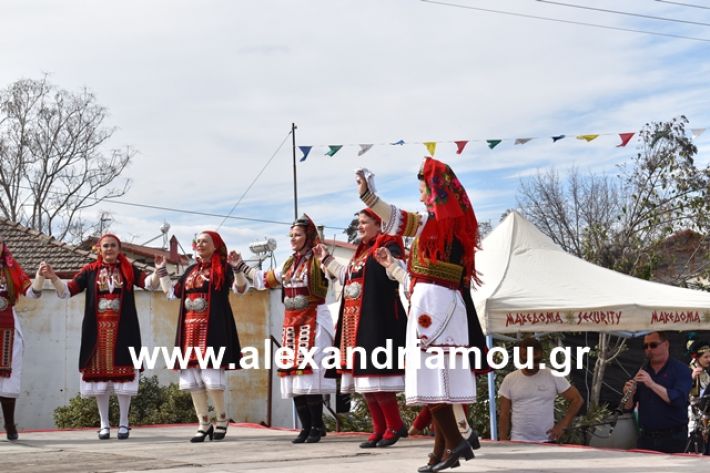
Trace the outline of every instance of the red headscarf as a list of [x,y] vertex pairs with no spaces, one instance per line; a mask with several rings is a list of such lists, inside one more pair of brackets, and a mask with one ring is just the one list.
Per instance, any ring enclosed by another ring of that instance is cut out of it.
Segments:
[[479,242],[478,224],[472,206],[465,190],[451,168],[447,165],[430,157],[426,157],[418,177],[425,182],[428,193],[427,207],[436,217],[428,220],[419,238],[418,250],[420,258],[428,257],[434,260],[447,257],[447,252],[450,248],[454,239],[458,240],[463,248],[463,255],[464,277],[466,281],[471,279],[478,281],[475,271],[474,255]]
[[100,269],[104,263],[101,251],[101,245],[103,240],[107,238],[111,238],[115,239],[118,245],[119,251],[117,258],[119,269],[124,278],[126,283],[124,286],[128,291],[132,290],[134,281],[134,276],[131,262],[127,258],[124,253],[120,251],[122,245],[120,239],[114,234],[107,233],[101,236],[94,247],[98,254],[97,261],[90,265],[91,269],[96,270]]
[[[395,244],[399,249],[400,253],[400,257],[404,257],[404,247],[402,238],[398,236],[394,236],[383,234],[378,227],[378,233],[373,243],[364,244],[361,240],[355,252],[354,258],[356,258],[364,251],[368,251],[372,254],[380,247],[390,244]],[[381,218],[373,211],[369,208],[364,208],[357,213],[356,216],[364,214],[373,219],[378,226],[381,226],[382,222]]]
[[228,253],[226,245],[221,236],[216,231],[203,231],[199,232],[210,236],[215,247],[215,250],[211,258],[211,280],[213,285],[216,289],[220,289],[224,282],[224,262],[226,261]]
[[13,257],[7,245],[3,242],[3,249],[0,255],[0,261],[2,265],[1,271],[6,271],[6,277],[11,285],[8,288],[8,293],[10,300],[10,304],[14,305],[19,296],[22,292],[24,288],[30,280],[20,265]]

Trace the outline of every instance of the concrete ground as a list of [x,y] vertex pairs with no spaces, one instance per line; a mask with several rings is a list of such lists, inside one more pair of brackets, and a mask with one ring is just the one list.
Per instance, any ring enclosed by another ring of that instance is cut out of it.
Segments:
[[[329,473],[347,472],[370,473],[414,472],[424,463],[432,445],[431,437],[406,438],[390,448],[363,450],[357,444],[365,439],[365,434],[330,433],[320,443],[296,445],[289,443],[296,433],[290,431],[267,429],[256,426],[232,424],[225,441],[192,444],[187,441],[194,434],[194,426],[134,427],[128,440],[120,441],[115,438],[116,429],[112,429],[110,440],[99,441],[95,430],[58,431],[22,433],[18,442],[0,441],[0,471],[17,473],[110,472],[154,472],[177,473],[198,472],[211,473],[256,471],[260,472]],[[477,472],[590,472],[629,473],[710,472],[710,457],[630,452],[579,447],[484,441],[482,448],[476,451],[476,458],[451,471],[458,473]]]

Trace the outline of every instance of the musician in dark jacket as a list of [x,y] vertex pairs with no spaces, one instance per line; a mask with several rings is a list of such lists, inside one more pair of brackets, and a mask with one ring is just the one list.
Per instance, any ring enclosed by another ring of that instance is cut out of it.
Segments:
[[692,385],[691,372],[686,364],[669,357],[669,342],[664,332],[652,332],[644,337],[643,349],[648,362],[624,387],[625,392],[630,390],[633,394],[624,408],[630,409],[637,406],[641,431],[638,441],[638,448],[669,453],[680,453],[684,451],[688,436],[688,397]]

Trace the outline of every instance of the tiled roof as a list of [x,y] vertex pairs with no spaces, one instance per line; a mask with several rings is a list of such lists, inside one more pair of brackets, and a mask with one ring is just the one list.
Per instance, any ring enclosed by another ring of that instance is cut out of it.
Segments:
[[[177,264],[187,266],[192,262],[189,256],[175,252],[173,255],[170,250],[124,242],[121,242],[121,250],[132,260],[139,263],[143,263],[148,266],[152,266],[154,257],[159,255],[164,257],[168,263]],[[90,237],[79,246],[82,248],[90,248],[94,246],[99,238],[96,237]]]
[[4,241],[15,258],[29,276],[33,277],[41,261],[45,261],[51,264],[56,273],[62,278],[68,278],[72,276],[84,265],[95,260],[94,256],[88,251],[81,250],[39,232],[0,217],[0,236]]
[[332,239],[324,239],[323,242],[325,245],[343,248],[353,250],[357,249],[357,245],[348,242]]

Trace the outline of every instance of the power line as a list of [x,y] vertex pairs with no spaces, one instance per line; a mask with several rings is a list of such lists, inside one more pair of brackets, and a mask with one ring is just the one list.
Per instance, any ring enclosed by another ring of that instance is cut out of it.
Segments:
[[634,17],[655,20],[681,23],[704,26],[710,26],[710,23],[699,22],[688,20],[677,19],[631,12],[607,9],[576,4],[567,3],[549,0],[536,0],[537,2],[559,6],[578,9],[609,13]]
[[433,0],[420,0],[421,2],[428,3],[450,7],[465,9],[505,15],[546,21],[563,23],[612,30],[645,34],[704,42],[710,42],[710,39],[685,36],[668,33],[664,33],[605,25],[555,18],[527,14],[516,12],[488,9]]
[[[150,209],[189,214],[212,217],[220,217],[224,219],[230,219],[241,220],[259,223],[266,223],[290,226],[294,223],[273,220],[236,216],[213,213],[183,209],[159,206],[138,203],[126,202],[109,199],[105,199],[102,201],[116,204]],[[345,227],[339,227],[323,226],[326,228],[337,230],[345,230]]]
[[226,216],[224,218],[217,228],[218,231],[224,223],[240,203],[269,165],[283,146],[286,141],[292,132],[290,130],[275,151],[266,163],[259,172],[254,178],[246,189],[242,194]]
[[[211,217],[216,217],[226,219],[240,220],[258,223],[265,223],[291,226],[294,222],[288,222],[248,217],[244,217],[199,211],[161,206],[123,201],[112,199],[101,199],[89,196],[82,196],[93,200],[97,203],[104,202],[121,205],[179,213]],[[336,230],[345,230],[344,227],[323,226],[326,228]],[[67,194],[55,191],[49,191],[47,193],[62,196]],[[20,188],[32,190],[30,187],[22,186],[17,186]]]
[[693,8],[704,9],[710,10],[710,7],[702,5],[692,4],[691,4],[680,2],[665,0],[655,0],[662,3],[664,3],[671,4]]

